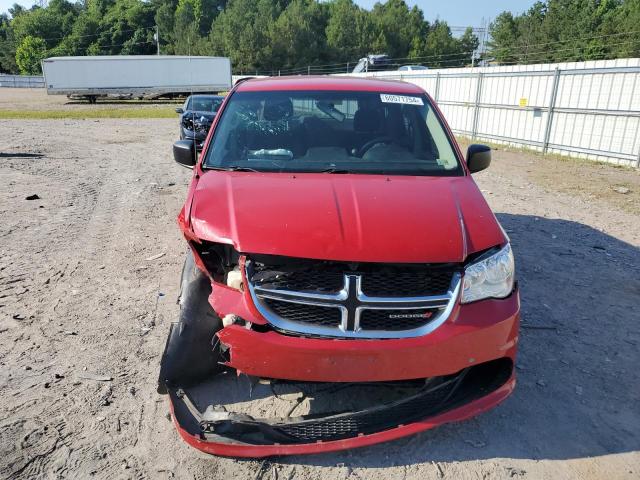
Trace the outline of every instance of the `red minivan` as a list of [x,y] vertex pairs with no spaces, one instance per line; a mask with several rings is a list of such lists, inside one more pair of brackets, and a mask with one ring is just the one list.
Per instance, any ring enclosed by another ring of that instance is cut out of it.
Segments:
[[[330,451],[378,443],[477,415],[504,400],[515,387],[514,362],[517,349],[520,305],[510,242],[470,175],[490,166],[490,148],[471,144],[465,160],[438,107],[422,89],[406,82],[348,77],[281,77],[243,80],[227,95],[197,160],[191,141],[177,141],[173,148],[175,160],[194,172],[178,222],[190,248],[182,274],[179,321],[172,326],[161,362],[159,392],[169,394],[174,422],[182,438],[199,450],[220,455],[250,457]],[[377,399],[321,414],[264,418],[232,411],[208,398],[202,385],[232,372],[267,382],[305,382],[347,386],[390,387],[396,394],[391,400]]]

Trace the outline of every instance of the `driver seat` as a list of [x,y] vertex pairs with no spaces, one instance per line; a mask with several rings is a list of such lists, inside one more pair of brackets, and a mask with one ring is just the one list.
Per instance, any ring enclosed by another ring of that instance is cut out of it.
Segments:
[[357,150],[369,141],[384,134],[383,129],[383,113],[378,109],[362,107],[355,112],[353,123],[354,133],[354,137],[353,148]]

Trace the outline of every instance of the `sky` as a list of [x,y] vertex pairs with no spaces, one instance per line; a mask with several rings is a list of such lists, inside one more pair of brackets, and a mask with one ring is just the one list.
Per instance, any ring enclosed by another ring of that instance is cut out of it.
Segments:
[[[504,10],[509,10],[515,13],[520,13],[526,10],[533,4],[535,0],[406,0],[410,6],[417,5],[422,9],[427,20],[441,19],[453,26],[466,26],[481,27],[483,17],[488,21],[494,18]],[[0,0],[0,12],[6,12],[15,2],[27,7],[35,4],[34,0]],[[370,9],[377,0],[355,0],[359,5]]]
[[[487,22],[493,19],[502,12],[506,10],[516,13],[521,13],[527,10],[534,4],[536,0],[405,0],[410,7],[417,5],[424,13],[426,19],[432,21],[438,19],[446,21],[450,26],[464,26],[481,27],[483,17]],[[375,4],[377,0],[354,0],[358,5],[369,9]]]

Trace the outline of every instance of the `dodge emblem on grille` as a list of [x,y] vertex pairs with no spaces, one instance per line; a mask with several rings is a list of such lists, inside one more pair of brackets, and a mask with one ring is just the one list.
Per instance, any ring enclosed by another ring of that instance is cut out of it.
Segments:
[[428,311],[427,312],[415,313],[409,313],[391,314],[387,317],[390,319],[409,319],[418,318],[429,319],[433,314],[432,312]]

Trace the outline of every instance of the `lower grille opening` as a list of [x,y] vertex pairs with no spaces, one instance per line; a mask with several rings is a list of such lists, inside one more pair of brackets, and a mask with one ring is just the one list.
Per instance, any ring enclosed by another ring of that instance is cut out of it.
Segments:
[[[294,418],[278,418],[268,419],[254,418],[248,415],[216,410],[215,420],[207,420],[194,414],[196,408],[184,394],[171,392],[176,418],[182,427],[205,440],[216,441],[233,441],[257,445],[314,443],[321,441],[331,441],[356,437],[361,434],[369,434],[384,431],[440,414],[485,396],[503,386],[512,375],[513,363],[508,357],[471,367],[453,375],[422,380],[423,386],[415,389],[405,397],[363,409],[332,413],[306,415]],[[406,387],[407,382],[398,382],[398,388]],[[389,388],[389,381],[379,386]],[[329,395],[336,396],[335,390],[330,390]],[[356,386],[361,384],[347,384],[347,386]],[[199,406],[196,411],[204,411]],[[333,386],[342,384],[325,384]]]
[[337,308],[325,307],[280,301],[266,298],[262,300],[266,306],[279,316],[291,321],[310,324],[320,326],[335,327],[341,323],[341,311]]

